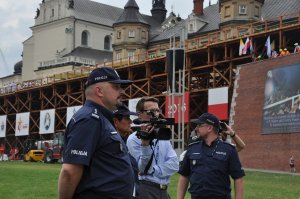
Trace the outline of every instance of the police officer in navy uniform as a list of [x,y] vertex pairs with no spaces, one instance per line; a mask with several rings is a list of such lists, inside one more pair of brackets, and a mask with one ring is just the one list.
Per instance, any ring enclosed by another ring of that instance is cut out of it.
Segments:
[[120,85],[132,83],[128,80],[121,80],[118,74],[114,69],[107,67],[102,67],[92,71],[87,80],[85,89],[86,101],[83,107],[75,113],[68,125],[65,134],[64,160],[59,178],[58,187],[58,199],[65,199],[127,199],[132,196],[134,183],[134,175],[130,160],[125,143],[115,128],[113,122],[113,115],[112,111],[116,109],[117,104],[120,104],[121,96],[123,90]]
[[225,142],[218,138],[218,132],[220,128],[220,124],[217,117],[208,113],[204,113],[198,118],[191,121],[197,124],[196,130],[198,134],[202,139],[194,141],[190,144],[178,173],[180,174],[178,185],[177,199],[183,199],[185,195],[189,182],[190,184],[189,191],[193,199],[231,199],[230,175],[233,179],[235,188],[235,199],[243,199],[243,177],[245,174],[243,170],[235,147],[230,144]]

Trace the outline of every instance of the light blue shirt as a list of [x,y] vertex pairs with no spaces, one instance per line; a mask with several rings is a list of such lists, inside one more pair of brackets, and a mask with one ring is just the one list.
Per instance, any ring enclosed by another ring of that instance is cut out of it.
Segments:
[[139,180],[145,180],[157,183],[163,185],[168,185],[170,181],[170,177],[179,170],[179,163],[178,158],[170,142],[171,141],[159,140],[156,144],[156,140],[153,140],[154,146],[141,146],[141,140],[136,137],[136,131],[128,137],[127,142],[127,146],[130,154],[135,158],[138,163],[139,169],[143,174],[146,166],[151,158],[153,150],[154,150],[154,155],[152,163],[148,171],[148,175],[143,175],[139,176]]

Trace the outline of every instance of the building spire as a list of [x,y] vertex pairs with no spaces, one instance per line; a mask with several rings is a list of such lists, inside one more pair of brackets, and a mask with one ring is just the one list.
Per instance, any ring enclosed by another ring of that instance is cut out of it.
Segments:
[[165,7],[165,4],[166,0],[153,0],[152,3],[152,8],[151,12],[154,19],[160,23],[162,23],[166,18],[167,11]]

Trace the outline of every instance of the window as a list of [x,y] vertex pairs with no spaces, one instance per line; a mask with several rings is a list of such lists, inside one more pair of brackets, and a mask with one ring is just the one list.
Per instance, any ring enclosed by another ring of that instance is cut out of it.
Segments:
[[228,17],[232,16],[231,15],[230,8],[230,6],[226,6],[225,9],[225,18]]
[[146,31],[142,31],[142,39],[146,39],[147,38],[146,35]]
[[128,55],[129,61],[134,61],[135,59],[134,54],[136,53],[133,51],[128,51]]
[[46,14],[46,9],[44,9],[44,11],[43,20],[46,21],[46,16],[47,12]]
[[121,31],[118,31],[117,34],[117,39],[120,39],[121,37]]
[[189,31],[192,32],[194,31],[193,24],[190,24],[189,27]]
[[58,11],[58,17],[62,16],[61,15],[61,4],[59,4]]
[[118,62],[121,58],[121,53],[122,52],[118,51],[116,53],[116,59]]
[[110,50],[111,46],[111,38],[108,34],[106,37],[105,35],[104,42],[104,49],[106,50]]
[[51,17],[54,17],[54,9],[52,9],[51,12]]
[[83,31],[81,37],[81,45],[86,46],[88,46],[88,32],[87,31]]
[[260,13],[259,15],[259,7],[257,6],[255,6],[255,14],[254,12],[255,17],[259,17]]
[[247,14],[247,9],[246,5],[240,5],[239,8],[239,14],[243,15]]
[[134,38],[135,36],[135,31],[134,30],[130,30],[129,32],[129,36],[128,34],[129,38]]

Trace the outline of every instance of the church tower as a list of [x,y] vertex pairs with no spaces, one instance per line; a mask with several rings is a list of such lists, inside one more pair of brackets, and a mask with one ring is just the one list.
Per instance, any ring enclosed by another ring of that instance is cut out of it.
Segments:
[[167,11],[165,7],[165,0],[153,0],[152,3],[152,11],[151,9],[152,16],[154,19],[160,23],[162,23],[166,18]]

